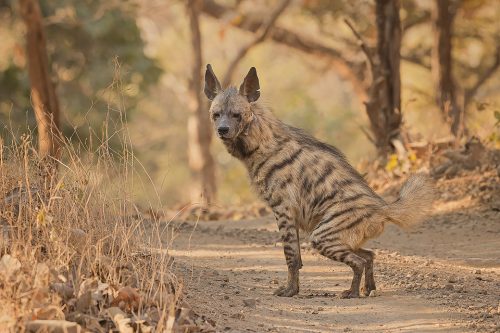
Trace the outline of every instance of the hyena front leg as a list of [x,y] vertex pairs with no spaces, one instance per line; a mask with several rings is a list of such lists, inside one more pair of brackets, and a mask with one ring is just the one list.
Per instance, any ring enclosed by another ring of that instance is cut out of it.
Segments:
[[373,272],[373,264],[374,258],[375,256],[373,252],[365,249],[360,248],[354,252],[366,260],[365,273],[365,280],[364,291],[363,291],[366,296],[370,296],[369,295],[372,290],[376,290],[376,287]]
[[290,210],[283,208],[279,209],[275,209],[275,214],[277,221],[283,244],[284,252],[288,269],[288,276],[287,285],[279,288],[274,292],[274,295],[286,297],[290,297],[299,293],[299,271],[302,266],[302,263],[300,253],[299,235],[295,223],[290,214]]
[[313,234],[312,237],[313,241],[311,243],[312,247],[316,249],[320,254],[330,259],[344,263],[350,266],[353,271],[353,277],[350,289],[343,291],[340,297],[343,298],[355,298],[359,297],[359,291],[361,278],[364,270],[367,265],[367,261],[362,257],[358,255],[347,245],[342,243],[338,237],[330,238],[323,238],[315,239]]

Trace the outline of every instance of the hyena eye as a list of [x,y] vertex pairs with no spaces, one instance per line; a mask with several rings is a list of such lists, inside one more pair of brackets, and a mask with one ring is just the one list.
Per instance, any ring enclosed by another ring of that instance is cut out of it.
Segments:
[[241,114],[239,113],[236,113],[232,114],[232,117],[238,120],[242,119],[241,118]]
[[218,119],[220,116],[220,114],[221,113],[217,112],[213,114],[213,119]]

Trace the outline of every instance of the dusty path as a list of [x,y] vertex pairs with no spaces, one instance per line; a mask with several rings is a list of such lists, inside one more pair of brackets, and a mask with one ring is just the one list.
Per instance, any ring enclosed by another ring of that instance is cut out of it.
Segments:
[[430,221],[407,234],[390,225],[383,236],[368,245],[377,251],[375,274],[378,285],[378,296],[358,299],[339,299],[338,294],[349,286],[352,272],[344,265],[332,262],[310,251],[304,241],[302,255],[304,267],[301,271],[301,287],[299,295],[292,298],[272,297],[273,290],[286,280],[286,267],[279,237],[272,218],[258,220],[187,223],[179,225],[171,252],[174,257],[177,274],[182,277],[186,286],[186,302],[195,311],[214,320],[218,331],[239,332],[494,332],[500,331],[499,299],[500,294],[500,213],[495,210],[467,210],[467,214],[453,211],[455,207],[442,206]]

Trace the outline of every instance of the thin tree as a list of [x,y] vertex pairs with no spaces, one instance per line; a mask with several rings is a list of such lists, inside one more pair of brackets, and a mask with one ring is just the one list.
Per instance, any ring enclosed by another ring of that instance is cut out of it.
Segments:
[[394,140],[401,140],[401,126],[402,122],[401,103],[400,54],[401,41],[400,6],[399,0],[375,0],[377,41],[375,49],[370,48],[348,20],[345,21],[359,40],[361,48],[367,57],[372,78],[368,93],[368,98],[365,104],[366,110],[370,123],[371,135],[367,134],[371,141],[375,144],[380,156],[385,156],[394,150]]
[[457,100],[456,85],[453,76],[452,46],[453,28],[453,23],[456,10],[450,0],[435,0],[433,3],[433,8],[431,13],[433,25],[434,42],[432,52],[432,72],[436,95],[436,102],[439,107],[446,122],[450,124],[451,131],[456,137],[459,133],[463,116],[463,105],[459,104]]
[[36,118],[38,130],[38,137],[39,153],[41,157],[51,157],[58,158],[60,151],[60,133],[59,129],[60,115],[59,103],[56,94],[54,85],[51,79],[48,55],[46,45],[46,39],[43,27],[43,19],[38,0],[20,0],[20,5],[21,13],[27,29],[26,45],[28,61],[28,68],[31,87],[31,94],[32,102]]
[[202,41],[200,29],[199,18],[201,4],[201,0],[189,0],[187,3],[187,8],[189,19],[191,36],[192,56],[192,72],[189,84],[189,92],[191,96],[190,107],[191,114],[188,119],[188,154],[189,164],[193,178],[197,184],[191,194],[191,198],[192,202],[199,202],[206,205],[214,201],[216,194],[215,169],[214,162],[210,149],[211,135],[210,122],[206,102],[201,96],[202,86]]

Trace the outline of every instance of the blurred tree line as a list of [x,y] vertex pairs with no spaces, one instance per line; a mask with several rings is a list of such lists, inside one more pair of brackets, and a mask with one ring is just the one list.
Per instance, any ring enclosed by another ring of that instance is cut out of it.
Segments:
[[[61,110],[61,130],[64,136],[76,140],[89,137],[93,130],[100,136],[102,124],[107,118],[111,125],[119,121],[125,111],[132,113],[136,112],[136,103],[146,92],[148,87],[157,83],[162,72],[153,59],[144,55],[144,42],[136,22],[137,4],[127,1],[121,2],[104,2],[96,0],[75,1],[71,0],[38,0],[43,18],[43,26],[46,37],[46,48],[49,61],[50,76],[56,88]],[[36,126],[34,114],[28,111],[32,105],[27,67],[28,59],[25,44],[26,27],[22,20],[21,6],[22,2],[15,0],[1,0],[0,6],[2,50],[0,50],[0,121],[4,138],[9,139],[10,135],[5,135],[5,130],[24,131],[27,125],[33,130]],[[89,112],[95,108],[99,112]]]
[[[290,112],[276,110],[279,116],[297,126],[306,128],[324,140],[338,139],[342,149],[367,151],[348,136],[363,133],[382,158],[398,148],[411,149],[410,144],[421,139],[417,133],[427,127],[435,132],[435,120],[440,118],[444,125],[439,130],[438,136],[452,135],[457,139],[474,133],[478,112],[498,106],[500,51],[500,7],[495,0],[365,0],[358,1],[300,0],[262,0],[114,1],[103,3],[93,0],[78,1],[40,0],[46,38],[48,64],[61,106],[61,131],[65,137],[80,140],[100,131],[104,120],[119,125],[128,114],[131,125],[138,123],[134,142],[152,170],[164,168],[159,155],[177,156],[175,165],[170,167],[180,179],[190,178],[195,185],[190,201],[214,202],[220,181],[216,181],[216,160],[225,160],[220,167],[227,171],[233,166],[216,146],[215,158],[211,144],[211,130],[207,115],[208,103],[201,95],[203,66],[210,61],[223,73],[223,84],[239,83],[236,75],[246,70],[245,63],[256,63],[268,73],[282,73],[284,64],[292,64],[285,75],[274,76],[267,93],[279,98],[276,105]],[[27,126],[34,129],[35,119],[30,109],[30,99],[24,26],[19,11],[18,1],[0,0],[0,35],[5,42],[0,59],[0,123],[13,125],[0,128],[4,133],[7,128],[22,131]],[[180,194],[180,180],[167,190]],[[325,120],[319,125],[313,113],[320,111]],[[361,126],[353,117],[353,113],[364,114]],[[339,82],[327,80],[331,71],[339,78]],[[346,108],[345,91],[354,103]],[[281,63],[275,63],[275,54],[282,57]],[[168,124],[183,124],[182,128]],[[416,130],[409,124],[420,125]],[[184,166],[190,166],[188,175]],[[273,59],[262,58],[271,54]]]

